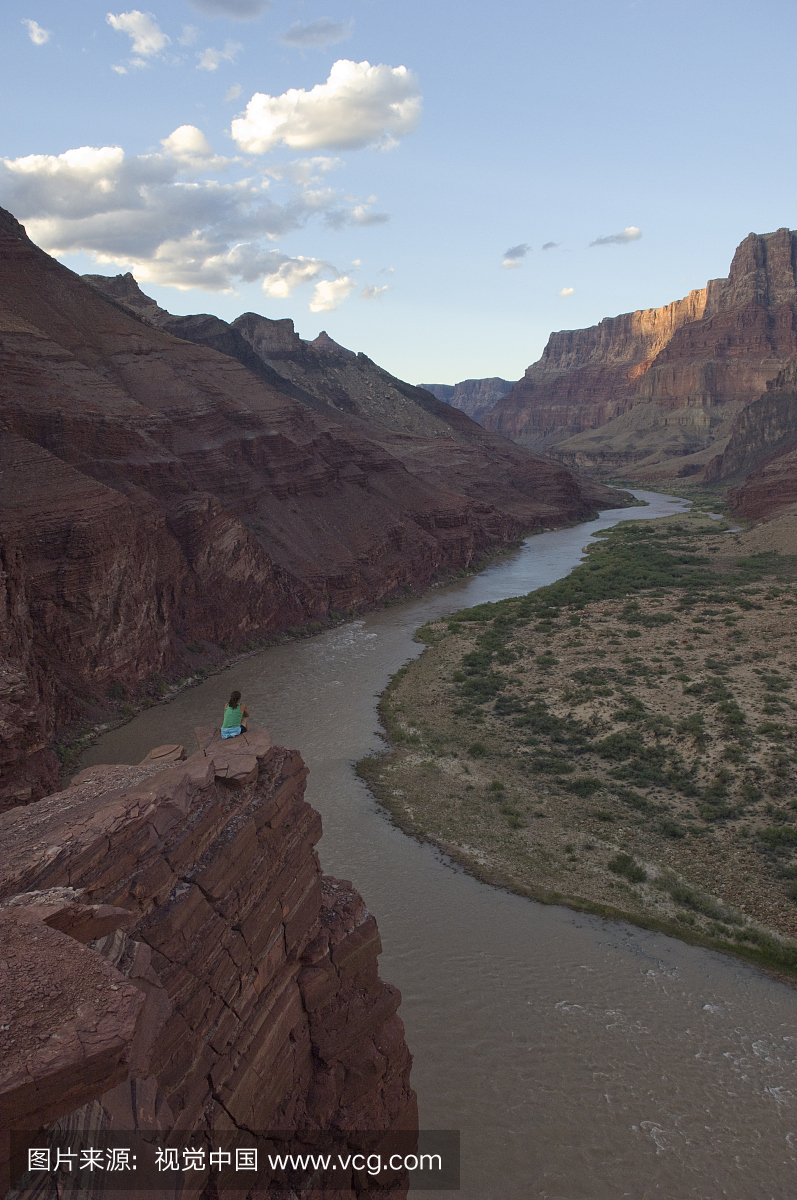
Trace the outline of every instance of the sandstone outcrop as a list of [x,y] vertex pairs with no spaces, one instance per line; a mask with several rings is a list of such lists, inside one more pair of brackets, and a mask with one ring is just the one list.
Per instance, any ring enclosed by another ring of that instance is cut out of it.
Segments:
[[[297,347],[291,323],[248,317],[237,330],[214,318],[173,318],[196,342],[158,327],[169,317],[127,280],[108,298],[33,245],[11,215],[0,211],[0,547],[4,592],[0,646],[0,808],[35,800],[55,786],[57,765],[52,746],[65,728],[104,718],[109,700],[142,693],[274,635],[427,583],[437,572],[464,567],[483,551],[537,526],[578,519],[615,497],[555,464],[486,432],[459,412],[323,339]],[[255,348],[266,336],[298,359],[295,383],[284,363],[278,372]],[[337,406],[336,379],[350,383],[352,413]]]
[[497,402],[510,392],[515,383],[497,377],[464,380],[454,385],[434,384],[424,384],[420,385],[439,399],[464,412],[478,423],[483,424],[486,416],[495,406]]
[[750,234],[738,247],[727,279],[718,279],[669,306],[608,318],[593,328],[552,334],[542,357],[484,419],[487,426],[536,449],[549,449],[559,460],[580,468],[624,473],[633,478],[653,478],[696,473],[723,447],[739,410],[756,399],[797,351],[797,234],[784,228],[766,235]]
[[[199,730],[199,750],[182,760],[175,745],[149,755],[140,766],[94,767],[82,772],[67,790],[0,816],[4,854],[0,872],[0,940],[6,965],[0,1068],[3,1167],[8,1171],[11,1130],[44,1130],[57,1121],[65,1128],[176,1131],[198,1146],[218,1132],[285,1130],[296,1143],[311,1146],[318,1130],[337,1135],[345,1146],[348,1132],[417,1128],[416,1100],[409,1084],[410,1059],[397,1011],[400,993],[378,977],[379,934],[373,917],[349,882],[322,876],[314,846],[321,834],[320,816],[303,800],[306,770],[298,753],[275,745],[262,729],[223,743],[216,730]],[[361,1195],[356,1178],[341,1179],[347,1196]],[[386,1195],[405,1195],[399,1185]]]

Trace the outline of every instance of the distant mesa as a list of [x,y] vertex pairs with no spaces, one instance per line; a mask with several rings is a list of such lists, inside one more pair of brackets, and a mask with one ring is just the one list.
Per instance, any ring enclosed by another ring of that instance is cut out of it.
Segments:
[[419,385],[441,400],[464,412],[479,424],[483,424],[486,416],[503,396],[507,395],[514,385],[512,382],[496,377],[464,380],[454,385],[436,384],[423,384]]
[[743,412],[797,355],[797,234],[784,227],[771,234],[749,234],[736,250],[728,277],[714,281],[667,306],[609,317],[591,328],[552,333],[542,356],[484,417],[485,426],[580,470],[642,482],[696,476],[720,477],[723,468],[707,465],[723,453]]

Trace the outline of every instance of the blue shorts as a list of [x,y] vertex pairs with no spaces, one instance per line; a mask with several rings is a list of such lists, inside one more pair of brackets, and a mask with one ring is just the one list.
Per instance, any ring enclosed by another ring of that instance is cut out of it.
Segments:
[[226,728],[221,730],[221,735],[222,739],[228,739],[240,735],[242,732],[242,726],[240,726]]

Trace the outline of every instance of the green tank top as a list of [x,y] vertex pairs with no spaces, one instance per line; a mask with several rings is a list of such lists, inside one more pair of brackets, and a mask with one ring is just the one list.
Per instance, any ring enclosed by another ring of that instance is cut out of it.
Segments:
[[225,708],[222,728],[226,729],[240,726],[242,721],[242,713],[240,705],[235,708],[231,708],[228,704]]

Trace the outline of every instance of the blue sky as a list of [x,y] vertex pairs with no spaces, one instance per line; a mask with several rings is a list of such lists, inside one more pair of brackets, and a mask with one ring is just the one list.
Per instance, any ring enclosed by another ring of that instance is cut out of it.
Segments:
[[797,11],[792,3],[703,0],[560,0],[554,3],[351,0],[156,0],[139,8],[82,0],[6,0],[2,15],[0,201],[25,223],[34,239],[75,270],[113,274],[129,268],[161,305],[176,313],[207,311],[229,319],[246,310],[293,319],[303,338],[322,330],[411,382],[448,382],[489,375],[517,378],[541,352],[550,330],[586,326],[615,313],[667,303],[727,271],[734,248],[747,233],[797,225],[793,66]]

